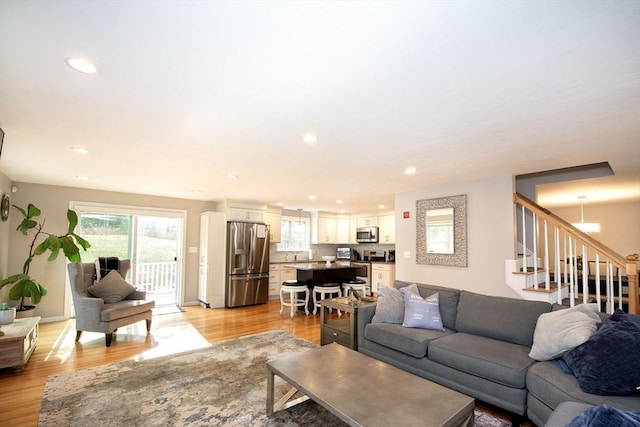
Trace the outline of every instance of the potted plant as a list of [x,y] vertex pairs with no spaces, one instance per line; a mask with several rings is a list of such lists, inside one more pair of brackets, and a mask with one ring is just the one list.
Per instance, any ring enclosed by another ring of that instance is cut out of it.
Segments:
[[[28,257],[23,265],[22,273],[15,274],[0,281],[0,289],[8,285],[12,285],[8,295],[10,299],[20,301],[16,311],[21,312],[28,310],[33,310],[35,306],[25,306],[25,299],[29,297],[31,303],[38,304],[48,291],[37,281],[29,275],[29,269],[34,257],[50,252],[48,260],[51,261],[56,259],[61,249],[68,260],[72,262],[80,262],[80,247],[85,250],[90,247],[90,243],[75,233],[75,228],[79,222],[76,212],[70,209],[67,212],[68,228],[66,233],[62,235],[51,234],[44,231],[45,219],[40,222],[34,218],[40,217],[41,211],[35,205],[29,204],[26,210],[20,207],[13,205],[24,217],[16,230],[28,237],[30,230],[35,230],[29,249]],[[39,237],[41,241],[37,244]]]
[[15,319],[16,315],[16,307],[11,307],[8,303],[4,302],[0,304],[0,325],[12,324]]

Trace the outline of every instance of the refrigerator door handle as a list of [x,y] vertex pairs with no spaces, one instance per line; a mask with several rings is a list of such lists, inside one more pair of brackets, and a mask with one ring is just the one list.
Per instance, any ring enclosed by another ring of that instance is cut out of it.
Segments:
[[251,274],[247,275],[239,275],[231,276],[229,279],[233,281],[244,280],[266,279],[270,278],[268,274]]

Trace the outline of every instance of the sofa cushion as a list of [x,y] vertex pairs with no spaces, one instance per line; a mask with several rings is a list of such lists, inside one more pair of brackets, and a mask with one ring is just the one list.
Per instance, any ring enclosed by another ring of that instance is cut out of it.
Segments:
[[429,344],[434,340],[455,333],[450,330],[439,331],[413,328],[406,328],[398,324],[382,323],[369,323],[365,329],[365,338],[376,343],[410,355],[417,358],[426,357]]
[[533,336],[538,317],[542,314],[551,311],[551,304],[544,302],[532,301],[502,297],[481,295],[466,291],[461,291],[458,306],[456,322],[456,331],[492,338],[529,347],[533,345]]
[[[457,289],[419,283],[417,284],[418,293],[424,298],[432,295],[437,292],[439,295],[439,305],[440,313],[444,327],[448,329],[456,330],[456,324],[457,308],[459,299],[460,291]],[[408,285],[411,283],[407,282],[396,280],[394,285],[397,289]]]
[[151,310],[155,307],[155,301],[135,300],[124,300],[113,304],[105,304],[102,312],[101,313],[101,319],[103,322],[107,322],[131,316]]
[[618,313],[614,313],[588,341],[565,354],[564,359],[577,378],[581,388],[586,392],[601,395],[623,395],[640,391],[640,370],[638,366],[640,359],[640,326]]
[[401,290],[404,296],[405,305],[403,327],[430,329],[442,331],[444,330],[439,310],[439,294],[437,293],[425,298],[411,292],[404,290],[408,288],[402,288]]
[[640,412],[623,411],[606,405],[601,405],[588,408],[569,422],[565,427],[582,427],[586,426],[593,427],[609,427],[613,426],[620,427],[635,427],[640,426]]
[[95,284],[87,288],[87,291],[93,296],[103,299],[106,304],[116,303],[123,300],[128,296],[134,292],[136,288],[124,280],[117,270],[110,270],[108,274],[101,279]]
[[[372,319],[372,323],[394,323],[399,324],[403,323],[405,306],[404,297],[401,291],[398,289],[386,286],[378,286],[378,297],[375,314]],[[418,294],[417,285],[413,284],[406,287],[406,291]]]
[[598,304],[581,304],[572,308],[541,314],[535,328],[533,344],[529,356],[539,361],[551,360],[560,357],[567,351],[572,349],[585,342],[596,332],[597,326],[601,321],[598,312]]
[[601,396],[584,392],[580,387],[576,377],[569,374],[563,373],[558,365],[550,361],[544,362],[536,362],[528,369],[526,384],[529,394],[553,410],[563,402],[570,401],[575,401],[595,405],[607,404],[624,410],[633,411],[640,411],[640,397],[636,396]]
[[527,369],[536,362],[528,356],[529,348],[520,345],[485,337],[458,332],[438,339],[429,344],[429,359],[433,361],[463,372],[510,387],[525,388]]

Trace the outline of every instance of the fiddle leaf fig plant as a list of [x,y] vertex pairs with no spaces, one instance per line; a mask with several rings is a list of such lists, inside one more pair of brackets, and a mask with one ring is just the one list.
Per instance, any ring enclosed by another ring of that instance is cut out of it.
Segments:
[[[74,232],[78,222],[78,217],[75,211],[69,209],[67,212],[68,228],[66,233],[62,235],[55,235],[44,231],[45,219],[40,222],[36,219],[41,215],[41,211],[34,204],[29,204],[26,210],[16,205],[12,206],[23,215],[23,219],[16,230],[27,236],[32,230],[36,231],[29,247],[28,256],[23,265],[22,273],[15,274],[0,281],[0,288],[9,285],[13,285],[9,292],[9,298],[13,300],[20,300],[18,311],[25,310],[25,298],[29,298],[33,304],[38,304],[48,291],[37,281],[29,275],[30,265],[34,258],[49,251],[48,261],[54,261],[58,256],[61,249],[66,257],[70,262],[80,262],[80,248],[86,250],[91,246],[89,242]],[[42,237],[44,239],[37,243]]]

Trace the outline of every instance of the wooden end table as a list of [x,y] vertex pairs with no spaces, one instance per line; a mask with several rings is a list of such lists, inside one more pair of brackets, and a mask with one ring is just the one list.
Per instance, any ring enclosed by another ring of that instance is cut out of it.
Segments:
[[[357,351],[357,317],[359,309],[376,304],[376,302],[351,301],[348,297],[338,297],[340,298],[326,299],[321,301],[321,346],[335,342]],[[331,308],[337,310],[343,313],[349,313],[349,316],[342,317],[338,319],[330,319],[326,312]]]
[[0,338],[0,368],[13,367],[18,372],[22,371],[32,353],[35,349],[37,343],[39,331],[39,322],[41,318],[36,316],[36,317],[21,318],[17,319],[12,323],[7,325],[1,325],[0,328],[4,333]]

